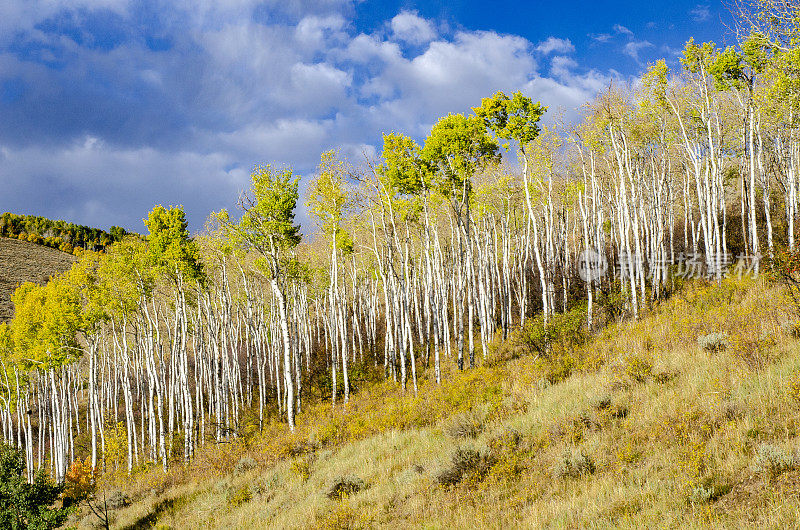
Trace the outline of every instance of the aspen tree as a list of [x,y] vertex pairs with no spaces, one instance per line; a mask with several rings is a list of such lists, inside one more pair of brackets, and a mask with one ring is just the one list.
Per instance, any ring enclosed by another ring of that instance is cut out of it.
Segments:
[[337,359],[341,359],[345,403],[349,398],[348,359],[347,343],[348,329],[347,321],[345,317],[344,300],[340,293],[340,258],[352,253],[353,243],[349,234],[342,226],[344,218],[352,202],[347,189],[347,168],[332,150],[322,154],[317,176],[311,184],[307,204],[317,221],[319,228],[325,236],[330,238],[330,248],[331,254],[329,300],[333,345],[333,354],[332,373],[333,388],[332,403],[336,402],[336,386]]
[[290,169],[278,170],[270,166],[259,166],[251,174],[252,185],[250,190],[242,195],[239,205],[243,213],[239,223],[232,222],[224,210],[218,218],[230,235],[247,247],[257,251],[261,258],[259,264],[269,277],[269,281],[275,301],[283,348],[283,382],[286,392],[285,402],[287,419],[290,429],[294,430],[295,385],[292,375],[292,340],[289,334],[288,313],[286,297],[291,280],[289,265],[294,259],[294,249],[300,241],[299,226],[294,224],[294,211],[298,198],[298,178]]
[[472,221],[470,206],[472,191],[472,178],[476,172],[499,160],[499,145],[487,132],[483,120],[475,116],[467,117],[460,114],[452,114],[441,119],[432,129],[421,152],[421,159],[434,168],[434,182],[438,189],[448,200],[455,216],[458,246],[458,266],[462,275],[458,291],[459,304],[466,302],[467,315],[461,311],[458,333],[459,340],[458,363],[459,369],[463,369],[464,317],[467,318],[470,366],[474,366],[475,356],[473,322],[475,315],[475,296]]
[[542,288],[542,298],[544,321],[546,325],[552,309],[546,277],[548,273],[539,248],[539,234],[537,218],[534,210],[529,173],[531,165],[531,151],[529,144],[537,138],[540,132],[539,121],[548,108],[517,92],[510,97],[499,91],[493,97],[483,99],[481,106],[473,109],[478,117],[482,119],[491,132],[501,139],[515,141],[522,164],[523,181],[528,217],[534,229],[534,251]]

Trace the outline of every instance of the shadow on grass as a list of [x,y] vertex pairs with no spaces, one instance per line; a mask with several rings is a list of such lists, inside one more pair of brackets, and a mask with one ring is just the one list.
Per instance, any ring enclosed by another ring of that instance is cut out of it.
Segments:
[[164,515],[173,513],[190,502],[194,495],[189,496],[181,496],[165,499],[157,503],[150,513],[123,528],[123,530],[142,530],[155,528],[157,521]]

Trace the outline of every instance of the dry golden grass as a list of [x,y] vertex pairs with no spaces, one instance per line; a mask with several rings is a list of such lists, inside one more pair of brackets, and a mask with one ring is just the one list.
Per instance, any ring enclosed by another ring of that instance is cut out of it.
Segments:
[[51,276],[68,270],[77,259],[71,254],[25,241],[0,237],[0,283],[0,321],[10,321],[13,316],[13,306],[10,298],[14,291],[21,283],[28,282],[45,283]]
[[[755,462],[765,443],[783,455],[796,453],[800,413],[796,389],[800,374],[800,344],[788,325],[795,317],[779,291],[762,281],[730,281],[720,286],[693,284],[639,321],[615,325],[571,353],[576,362],[570,377],[550,385],[542,362],[529,355],[460,373],[449,367],[441,387],[423,380],[418,397],[387,382],[361,391],[345,406],[318,405],[304,410],[292,435],[279,423],[245,443],[203,448],[190,468],[174,468],[166,477],[157,470],[118,480],[136,502],[114,514],[119,527],[232,528],[272,527],[277,528],[504,528],[508,527],[605,528],[676,527],[684,528],[793,527],[800,518],[800,469],[787,467],[776,474],[764,473]],[[466,473],[455,486],[441,486],[437,480],[457,448],[474,449],[492,466],[480,473]],[[325,493],[335,479],[354,475],[364,481],[365,489],[339,500],[330,500]],[[698,337],[716,332],[729,334],[729,348],[711,353],[698,346]],[[457,416],[483,422],[466,437],[455,435],[451,427]],[[257,460],[257,467],[235,475],[235,463],[246,454]],[[564,458],[587,459],[585,463],[564,471]]]

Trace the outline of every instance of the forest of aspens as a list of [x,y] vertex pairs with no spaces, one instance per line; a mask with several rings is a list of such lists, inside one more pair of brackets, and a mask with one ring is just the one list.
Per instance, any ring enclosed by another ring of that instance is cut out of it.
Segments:
[[[378,156],[350,160],[336,150],[321,153],[317,170],[306,187],[291,167],[265,162],[254,167],[236,209],[211,212],[201,233],[191,233],[182,206],[156,206],[145,215],[143,234],[97,231],[95,246],[75,236],[3,216],[1,234],[75,254],[73,267],[42,284],[24,283],[13,293],[14,318],[0,325],[0,428],[12,461],[17,453],[23,482],[49,484],[59,492],[42,516],[2,519],[13,527],[363,527],[790,527],[800,520],[800,270],[798,218],[800,201],[800,12],[793,2],[758,2],[756,10],[740,12],[738,43],[726,48],[688,40],[675,70],[658,60],[633,82],[612,84],[583,106],[575,123],[520,92],[487,94],[468,114],[443,115],[420,144],[402,131],[386,131]],[[294,215],[301,205],[313,224],[302,231]]]

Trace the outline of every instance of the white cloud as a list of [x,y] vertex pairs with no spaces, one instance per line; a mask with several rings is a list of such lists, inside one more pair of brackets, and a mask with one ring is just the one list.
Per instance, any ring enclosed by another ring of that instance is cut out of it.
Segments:
[[290,70],[291,84],[284,90],[277,91],[274,99],[287,107],[307,115],[313,116],[326,113],[338,105],[344,104],[347,96],[347,88],[352,84],[352,78],[350,74],[325,63],[308,64],[302,63],[296,63]]
[[520,37],[510,36],[502,36],[492,32],[459,32],[453,41],[439,41],[432,43],[426,52],[411,61],[417,81],[430,85],[454,85],[471,80],[472,82],[498,77],[503,80],[524,75],[535,68],[535,63],[529,53],[529,42]]
[[44,1],[22,0],[2,0],[0,4],[0,46],[4,45],[21,35],[43,37],[42,32],[35,29],[38,24],[60,14],[105,11],[122,15],[128,11],[129,0],[52,0]]
[[[345,15],[351,13],[353,0],[171,0],[167,2],[162,0],[161,11],[158,18],[168,19],[183,31],[188,30],[192,32],[202,32],[215,29],[231,24],[239,24],[244,20],[251,21],[257,18],[261,19],[267,14],[284,19],[291,23],[297,23],[302,19],[312,16],[323,17],[330,15]],[[272,23],[271,16],[264,23]]]
[[561,54],[574,52],[575,48],[569,39],[563,39],[552,36],[547,39],[539,43],[536,48],[537,51],[545,55],[552,53],[561,53]]
[[682,56],[683,52],[682,48],[674,48],[668,45],[663,45],[658,49],[665,55],[667,59],[676,59]]
[[295,39],[300,45],[312,50],[317,50],[323,48],[328,40],[340,40],[346,38],[346,34],[342,31],[347,23],[342,16],[338,14],[323,17],[315,16],[307,16],[300,20],[295,30]]
[[624,26],[619,24],[614,24],[613,29],[616,33],[630,37],[633,37],[634,34],[631,30]]
[[[164,22],[173,48],[157,52],[131,41],[110,50],[90,50],[59,34],[28,31],[28,37],[49,41],[54,53],[70,57],[62,71],[0,49],[0,79],[17,78],[29,88],[30,106],[4,121],[24,124],[28,129],[9,132],[0,122],[0,180],[14,191],[0,195],[0,209],[23,210],[103,226],[117,224],[141,231],[140,219],[155,204],[185,204],[193,229],[199,229],[209,210],[234,205],[238,191],[246,186],[250,168],[257,163],[289,164],[302,174],[314,171],[321,151],[335,147],[358,163],[363,153],[373,157],[382,132],[400,131],[422,140],[436,120],[450,112],[465,112],[496,91],[521,91],[553,109],[563,106],[573,118],[579,106],[608,84],[609,75],[583,69],[569,54],[575,50],[570,40],[551,37],[535,45],[522,37],[486,31],[450,31],[413,12],[403,11],[371,33],[355,33],[347,0],[312,6],[289,0],[280,9],[297,18],[277,22],[255,18],[257,0],[199,1],[179,0]],[[546,75],[538,69],[543,56],[551,57]],[[33,192],[44,187],[46,195]]]
[[548,113],[544,117],[545,122],[551,121],[559,111],[563,112],[563,117],[567,122],[578,120],[581,106],[592,99],[599,92],[608,86],[611,81],[611,76],[592,70],[583,74],[569,74],[557,80],[549,77],[536,77],[527,83],[522,90],[525,94],[549,107]]
[[402,11],[391,20],[390,24],[394,38],[408,43],[414,45],[420,45],[425,44],[433,40],[437,37],[437,33],[432,24],[429,20],[422,18],[415,12],[409,11]]
[[706,4],[697,4],[689,13],[692,19],[696,22],[703,22],[711,18],[711,14],[710,9],[710,5]]
[[551,65],[550,72],[553,77],[558,78],[562,78],[569,77],[573,69],[577,67],[578,63],[572,58],[564,56],[555,56],[551,61]]
[[399,109],[391,118],[399,118],[401,123],[410,117],[423,129],[435,119],[450,112],[463,112],[480,102],[480,98],[488,96],[498,90],[510,91],[524,84],[536,72],[536,63],[531,54],[531,43],[520,37],[499,35],[492,32],[459,32],[450,40],[439,40],[432,42],[424,53],[410,59],[402,58],[386,65],[386,69],[376,78],[395,87],[400,96],[397,100],[389,102],[391,107],[398,103]]
[[591,38],[595,41],[600,43],[604,43],[608,42],[613,38],[611,34],[605,33],[601,33],[599,34],[589,34],[590,38]]
[[327,146],[334,123],[330,120],[298,119],[281,119],[271,123],[254,123],[228,133],[215,134],[214,137],[225,147],[225,151],[244,154],[254,157],[249,164],[261,162],[274,162],[278,164],[289,164],[301,167],[313,166],[319,155]]
[[639,60],[639,54],[642,50],[653,46],[653,44],[648,41],[635,41],[635,40],[625,44],[623,48],[623,53],[629,56],[638,62]]
[[349,60],[358,63],[367,63],[374,60],[378,60],[384,62],[393,62],[399,60],[402,56],[401,51],[397,43],[380,40],[377,36],[371,35],[359,34],[349,42],[343,50],[334,50],[330,53],[335,57],[342,60]]

